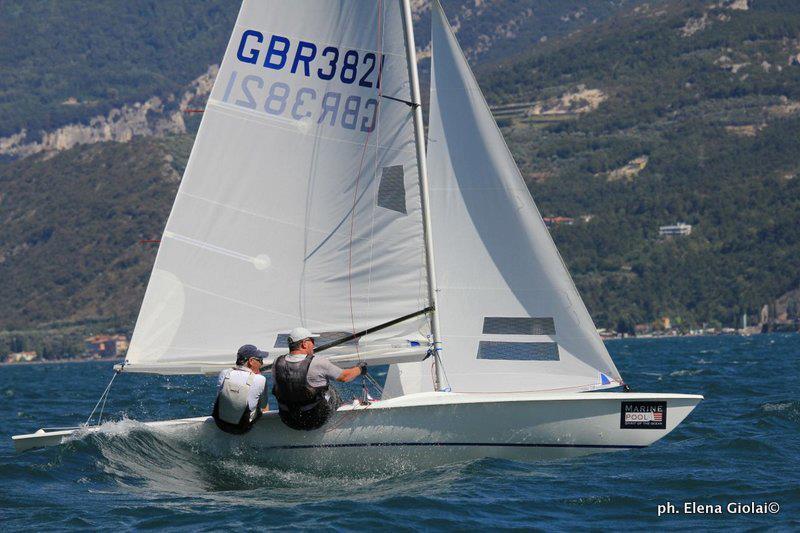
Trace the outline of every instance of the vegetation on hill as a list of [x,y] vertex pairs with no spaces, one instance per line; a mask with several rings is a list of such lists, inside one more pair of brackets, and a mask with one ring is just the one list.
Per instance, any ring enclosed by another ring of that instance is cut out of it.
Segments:
[[144,101],[153,96],[166,96],[172,94],[206,71],[211,63],[218,62],[225,47],[238,10],[239,0],[135,0],[86,0],[52,1],[4,0],[0,5],[0,119],[0,138],[26,129],[34,138],[41,130],[50,130],[68,123],[81,122],[127,103]]
[[[733,326],[743,313],[756,314],[761,306],[800,284],[800,272],[794,267],[800,259],[800,232],[796,230],[800,208],[800,88],[800,5],[777,1],[755,0],[748,11],[701,7],[681,2],[632,14],[605,26],[593,27],[555,43],[550,43],[483,76],[483,85],[494,102],[518,102],[566,92],[581,85],[602,90],[608,97],[596,111],[568,120],[548,122],[526,119],[507,121],[505,133],[544,215],[593,216],[590,222],[554,228],[553,235],[599,325],[629,330],[635,324],[666,315],[683,324],[715,322]],[[658,239],[658,227],[680,221],[694,225],[692,236],[672,240]],[[646,168],[623,179],[614,171],[643,156]],[[703,30],[686,31],[693,21],[705,21]]]
[[[168,98],[221,60],[241,0],[51,0],[47,1],[5,0],[0,3],[0,129],[0,137],[10,136],[26,129],[29,140],[36,140],[41,133],[72,123],[83,123],[122,105],[145,101],[154,96]],[[520,43],[532,43],[545,36],[553,37],[613,15],[616,11],[644,0],[497,0],[488,3],[470,0],[444,0],[445,9],[459,28],[462,43],[474,58],[492,60],[518,49]],[[425,47],[429,40],[429,12],[421,12],[418,23],[419,45]]]
[[[496,0],[486,1],[464,0],[441,0],[444,10],[458,34],[459,43],[473,64],[494,62],[518,53],[521,49],[574,31],[578,29],[616,16],[641,4],[647,0]],[[429,48],[430,36],[430,10],[422,11],[416,24],[415,39],[419,48]],[[656,5],[665,0],[655,0]]]
[[0,169],[0,279],[5,280],[0,286],[0,329],[27,329],[32,326],[95,320],[130,321],[138,309],[157,247],[140,241],[159,238],[175,194],[192,139],[176,137],[163,140],[139,138],[128,144],[110,143],[79,147],[50,158],[36,157],[14,162]]
[[[543,215],[574,217],[575,224],[555,226],[551,231],[598,325],[626,330],[665,315],[684,326],[712,323],[732,325],[746,312],[753,317],[761,306],[800,285],[800,233],[797,229],[800,191],[800,5],[782,0],[750,0],[747,12],[683,1],[654,2],[556,39],[552,38],[502,63],[487,62],[476,72],[491,104],[532,104],[500,122]],[[160,236],[193,140],[189,135],[78,147],[49,158],[40,156],[0,164],[0,331],[0,354],[12,347],[66,352],[80,348],[80,334],[101,330],[131,329],[157,248],[139,241]],[[71,46],[74,27],[62,31],[64,64],[79,72],[87,63],[97,67],[97,80],[71,80],[38,68],[35,58],[0,58],[0,70],[16,64],[22,73],[0,89],[0,128],[35,130],[65,120],[77,120],[117,102],[107,91],[119,87],[118,99],[144,99],[162,91],[174,92],[206,68],[206,57],[219,57],[234,15],[226,0],[202,3],[178,1],[152,4],[151,13],[111,3],[98,8],[112,16],[115,5],[131,18],[122,25],[153,36],[149,46],[132,52],[136,65],[95,57],[108,47]],[[580,113],[569,107],[545,116],[534,103],[563,100],[565,93],[603,95]],[[694,225],[691,236],[666,240],[658,236],[658,227],[680,221]],[[30,13],[14,14],[14,6],[32,5],[31,14],[51,4],[13,1],[0,4],[0,14],[31,18]],[[64,94],[73,94],[83,105],[81,114],[68,115],[75,106],[62,106]],[[162,56],[174,40],[186,49],[177,58]],[[192,21],[175,34],[171,23],[183,13]],[[7,50],[9,38],[0,19],[0,49]],[[41,76],[65,83],[52,92]],[[90,4],[76,0],[73,16]],[[65,27],[73,17],[63,12]],[[215,29],[201,37],[203,27]]]

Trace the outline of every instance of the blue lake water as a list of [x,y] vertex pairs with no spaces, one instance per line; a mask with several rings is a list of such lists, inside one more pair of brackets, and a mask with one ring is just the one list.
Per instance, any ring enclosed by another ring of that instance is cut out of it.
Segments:
[[[624,378],[638,391],[701,393],[707,398],[679,428],[650,448],[535,464],[484,459],[427,470],[368,476],[328,475],[274,470],[248,455],[220,459],[149,432],[134,422],[205,415],[213,399],[214,379],[199,377],[165,377],[122,374],[116,381],[106,410],[117,422],[106,424],[102,433],[47,450],[15,454],[10,436],[48,426],[72,425],[84,421],[112,374],[110,363],[81,363],[0,367],[0,392],[4,401],[0,416],[0,521],[6,529],[166,528],[192,531],[228,528],[320,528],[413,530],[426,529],[527,528],[562,530],[612,528],[795,529],[800,525],[800,334],[611,341],[608,346]],[[657,516],[657,506],[670,501],[681,511],[684,503],[713,504],[778,502],[778,514],[702,514]]]

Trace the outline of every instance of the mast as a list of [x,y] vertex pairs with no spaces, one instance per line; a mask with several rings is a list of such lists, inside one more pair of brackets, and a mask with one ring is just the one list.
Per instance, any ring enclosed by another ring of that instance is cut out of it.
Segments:
[[414,125],[419,178],[425,250],[429,304],[432,308],[431,315],[431,332],[433,339],[433,351],[435,371],[434,387],[437,391],[442,389],[442,366],[440,357],[442,348],[438,314],[437,291],[433,251],[432,234],[430,221],[429,192],[423,123],[415,44],[410,0],[401,0],[403,9],[403,18],[409,74],[410,78]]

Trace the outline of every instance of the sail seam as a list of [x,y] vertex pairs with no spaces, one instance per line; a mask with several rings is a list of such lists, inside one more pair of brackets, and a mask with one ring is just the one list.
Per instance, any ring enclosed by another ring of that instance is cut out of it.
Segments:
[[296,320],[300,318],[299,316],[283,313],[282,313],[253,304],[234,298],[218,294],[205,289],[184,283],[182,287],[199,292],[225,300],[263,311],[269,313],[294,319]]
[[[190,193],[183,191],[179,191],[177,195],[182,195],[211,204],[265,220],[294,228],[326,235],[329,233],[329,229],[323,230],[317,229],[310,227],[296,224],[259,213],[239,208],[223,203],[212,200]],[[369,238],[354,236],[354,240],[362,240],[367,241]]]
[[[219,112],[233,111],[252,122],[258,122],[253,117],[268,117],[272,116],[264,113],[254,113],[241,108],[234,107],[217,100],[209,100],[209,104],[213,104]],[[317,133],[316,138],[328,141],[354,145],[361,146],[365,143],[348,140],[337,137],[332,137]],[[408,153],[414,153],[414,150],[407,149],[389,145],[374,145],[381,150]],[[298,131],[297,127],[291,128],[281,128],[285,131]],[[211,115],[208,112],[203,115]],[[409,142],[404,144],[414,144]]]

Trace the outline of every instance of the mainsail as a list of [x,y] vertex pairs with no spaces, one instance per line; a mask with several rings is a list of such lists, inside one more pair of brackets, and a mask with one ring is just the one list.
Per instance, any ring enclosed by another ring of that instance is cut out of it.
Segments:
[[[438,307],[444,349],[442,357],[447,380],[453,391],[463,392],[581,390],[618,386],[622,379],[602,342],[539,213],[476,82],[438,1],[432,2],[432,70],[428,156],[434,251],[438,286]],[[409,365],[402,365],[400,379],[405,393],[429,386]]]
[[[200,373],[231,362],[238,345],[251,342],[275,353],[285,350],[285,334],[298,324],[336,336],[373,326],[428,307],[428,300],[418,174],[402,2],[353,0],[244,0],[165,230],[134,333],[124,370],[169,373]],[[340,350],[379,353],[427,350],[428,320],[423,316],[364,338],[359,346],[342,346]]]

